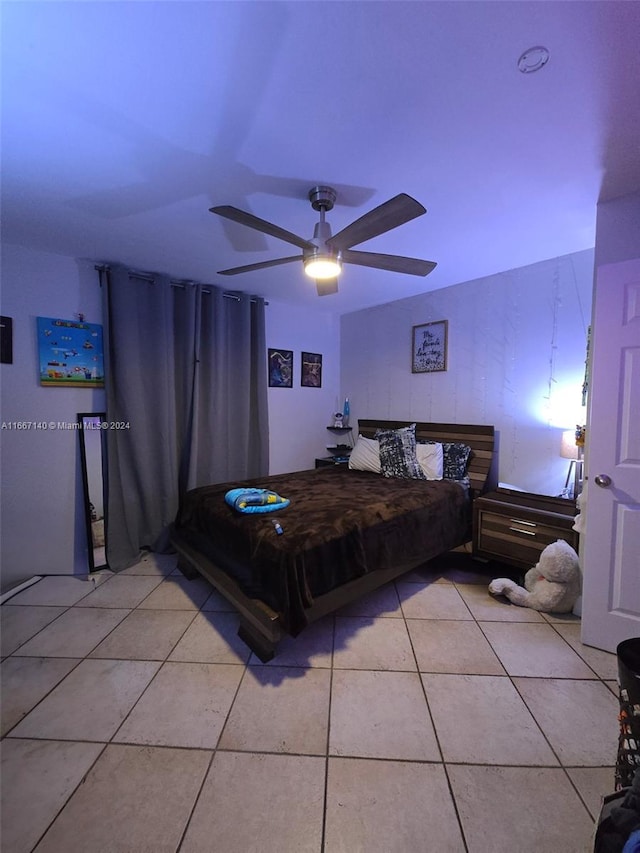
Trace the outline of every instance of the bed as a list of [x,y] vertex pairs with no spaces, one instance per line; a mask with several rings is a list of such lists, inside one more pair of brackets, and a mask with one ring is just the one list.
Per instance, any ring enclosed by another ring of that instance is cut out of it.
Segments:
[[[436,444],[447,448],[470,447],[463,478],[431,480],[391,477],[341,464],[235,483],[222,483],[194,489],[186,494],[172,530],[171,541],[179,555],[178,567],[188,577],[204,576],[237,610],[240,616],[239,635],[263,662],[271,659],[283,635],[296,636],[309,624],[471,538],[472,499],[491,486],[495,428],[488,426],[416,423],[415,436],[418,445]],[[267,488],[290,500],[289,507],[270,513],[242,514],[225,504],[225,492],[240,485]],[[358,450],[381,434],[393,436],[406,433],[409,423],[398,421],[360,420]]]

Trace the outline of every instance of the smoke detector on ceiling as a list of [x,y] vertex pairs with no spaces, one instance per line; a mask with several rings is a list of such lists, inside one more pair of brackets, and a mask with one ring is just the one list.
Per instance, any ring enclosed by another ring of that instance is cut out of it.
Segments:
[[525,74],[531,73],[539,70],[546,65],[549,60],[550,56],[549,50],[542,46],[535,46],[523,52],[519,59],[517,64],[520,71]]

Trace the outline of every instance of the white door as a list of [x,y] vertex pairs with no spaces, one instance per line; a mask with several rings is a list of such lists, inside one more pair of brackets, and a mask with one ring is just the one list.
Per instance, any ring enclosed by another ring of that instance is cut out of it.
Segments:
[[640,636],[640,259],[598,267],[596,275],[592,336],[592,350],[587,437],[586,528],[581,546],[584,577],[582,611],[582,639],[584,643],[615,653],[617,644],[626,639]]

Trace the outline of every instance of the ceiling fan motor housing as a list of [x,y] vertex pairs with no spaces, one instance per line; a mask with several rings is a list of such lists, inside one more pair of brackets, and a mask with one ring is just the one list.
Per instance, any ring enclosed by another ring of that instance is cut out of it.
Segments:
[[323,219],[315,225],[313,238],[309,241],[315,245],[315,249],[303,249],[303,256],[305,264],[313,259],[323,259],[335,261],[339,263],[341,259],[341,252],[337,251],[333,248],[327,245],[327,241],[332,236],[330,224]]
[[332,234],[330,224],[325,221],[324,214],[333,208],[337,195],[336,191],[332,187],[326,186],[315,186],[308,193],[313,209],[320,212],[320,221],[315,225],[313,239],[309,241],[315,245],[315,250],[305,249],[303,253],[305,265],[313,259],[321,258],[330,261],[340,262],[341,253],[326,245]]
[[337,197],[336,191],[332,188],[327,186],[316,186],[309,191],[309,199],[314,210],[319,211],[323,210],[328,211],[332,210]]

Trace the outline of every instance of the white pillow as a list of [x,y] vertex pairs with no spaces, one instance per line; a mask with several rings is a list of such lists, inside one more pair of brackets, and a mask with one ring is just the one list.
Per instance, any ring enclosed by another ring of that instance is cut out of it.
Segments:
[[381,467],[379,447],[379,442],[359,435],[355,445],[350,455],[348,465],[350,469],[366,471],[370,471],[374,473],[381,474]]
[[443,446],[441,443],[425,444],[418,443],[416,447],[416,453],[419,464],[428,480],[439,480],[443,479]]

